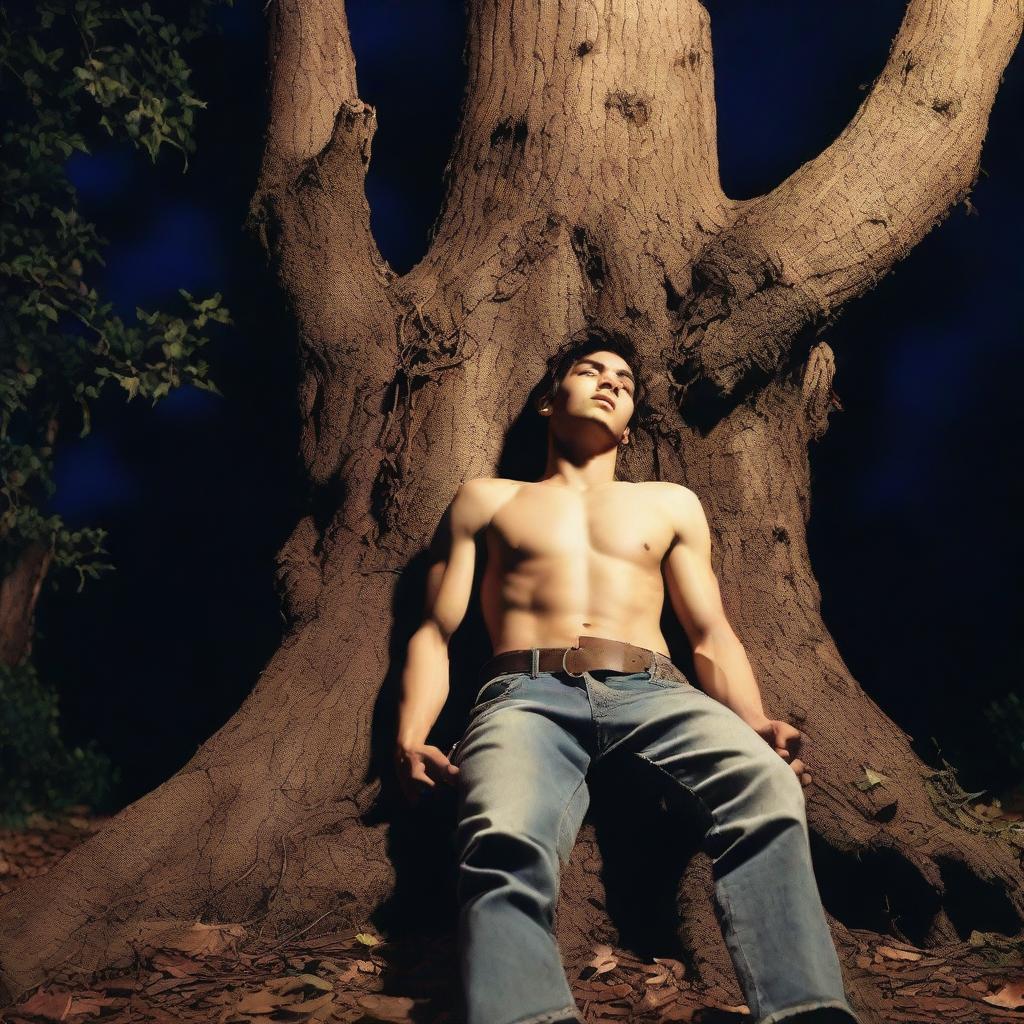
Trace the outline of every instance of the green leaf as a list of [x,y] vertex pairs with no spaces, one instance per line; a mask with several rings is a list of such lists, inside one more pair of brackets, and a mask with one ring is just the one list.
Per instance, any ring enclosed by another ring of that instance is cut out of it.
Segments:
[[33,57],[40,63],[47,63],[47,57],[46,53],[39,45],[34,37],[28,35],[27,40],[28,48]]

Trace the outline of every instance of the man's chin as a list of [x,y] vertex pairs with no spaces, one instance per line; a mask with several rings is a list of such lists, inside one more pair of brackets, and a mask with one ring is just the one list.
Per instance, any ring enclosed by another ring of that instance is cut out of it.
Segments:
[[584,418],[589,420],[596,419],[607,425],[608,419],[607,415],[614,411],[599,403],[595,403],[588,404],[578,416],[578,418]]

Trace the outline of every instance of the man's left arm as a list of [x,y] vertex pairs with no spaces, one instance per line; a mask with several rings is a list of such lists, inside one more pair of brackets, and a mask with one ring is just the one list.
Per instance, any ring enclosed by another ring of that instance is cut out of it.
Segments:
[[791,766],[804,785],[810,784],[810,776],[803,762],[795,756],[802,738],[798,729],[786,722],[768,718],[764,711],[758,686],[745,651],[727,619],[722,603],[720,589],[712,567],[710,530],[700,500],[687,488],[671,485],[669,499],[675,536],[663,563],[663,572],[672,606],[692,645],[694,665],[702,690],[734,712],[763,737]]

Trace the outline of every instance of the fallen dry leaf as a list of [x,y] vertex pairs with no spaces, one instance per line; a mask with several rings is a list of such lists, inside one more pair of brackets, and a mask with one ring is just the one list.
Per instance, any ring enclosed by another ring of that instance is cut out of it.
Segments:
[[168,978],[161,978],[145,986],[144,992],[147,997],[153,997],[173,990],[189,984],[193,980],[188,977],[172,977]]
[[391,996],[371,993],[359,996],[357,1001],[359,1005],[370,1012],[380,1020],[401,1024],[412,1020],[410,1015],[416,1004],[412,998],[406,997]]
[[[270,980],[261,990],[243,995],[232,1007],[227,1007],[221,1018],[222,1024],[266,1024],[283,1019],[296,1022],[309,1019],[317,1011],[333,1000],[333,985],[314,975],[302,974]],[[307,988],[327,993],[310,999],[305,998]]]
[[922,954],[906,950],[881,945],[877,947],[877,952],[886,957],[892,959],[901,960],[916,961],[921,959]]
[[32,1016],[45,1021],[64,1021],[72,1001],[72,996],[66,992],[46,992],[41,989],[37,989],[30,998],[17,1006],[19,1015]]
[[239,924],[227,923],[206,924],[201,922],[195,922],[188,928],[164,940],[162,944],[165,948],[178,950],[191,955],[217,954],[227,951],[235,951],[240,940],[246,936],[246,929]]
[[95,995],[91,993],[85,994],[75,994],[67,1012],[68,1017],[77,1017],[81,1016],[92,1017],[100,1016],[106,1010],[119,1004],[120,1000]]
[[359,977],[360,973],[358,967],[354,964],[349,964],[335,976],[335,983],[338,987],[343,988]]
[[865,766],[864,772],[865,778],[856,782],[857,787],[864,791],[870,790],[877,786],[885,783],[891,781],[888,777]]
[[154,968],[174,977],[179,978],[187,978],[194,977],[201,969],[200,965],[190,958],[180,955],[176,952],[159,951],[151,958]]
[[611,970],[618,966],[618,962],[612,955],[612,947],[605,945],[599,945],[594,949],[595,957],[588,964],[588,966],[595,968],[594,974],[601,974]]
[[1015,1010],[1024,1007],[1024,978],[1007,982],[1001,989],[991,995],[983,997],[983,1001],[993,1005]]

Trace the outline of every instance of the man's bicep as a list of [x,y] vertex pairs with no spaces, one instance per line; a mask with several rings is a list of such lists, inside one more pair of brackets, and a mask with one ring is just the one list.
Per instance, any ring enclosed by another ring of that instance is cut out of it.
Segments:
[[692,492],[680,490],[674,505],[674,525],[676,533],[672,546],[664,561],[663,569],[671,604],[692,645],[696,646],[712,630],[726,621],[719,586],[712,567],[710,530],[699,499]]
[[467,611],[472,592],[476,553],[476,533],[482,523],[481,516],[482,511],[480,490],[470,481],[461,487],[443,517],[431,546],[431,563],[428,570],[426,587],[425,618],[434,621],[445,638],[449,638],[461,623]]

